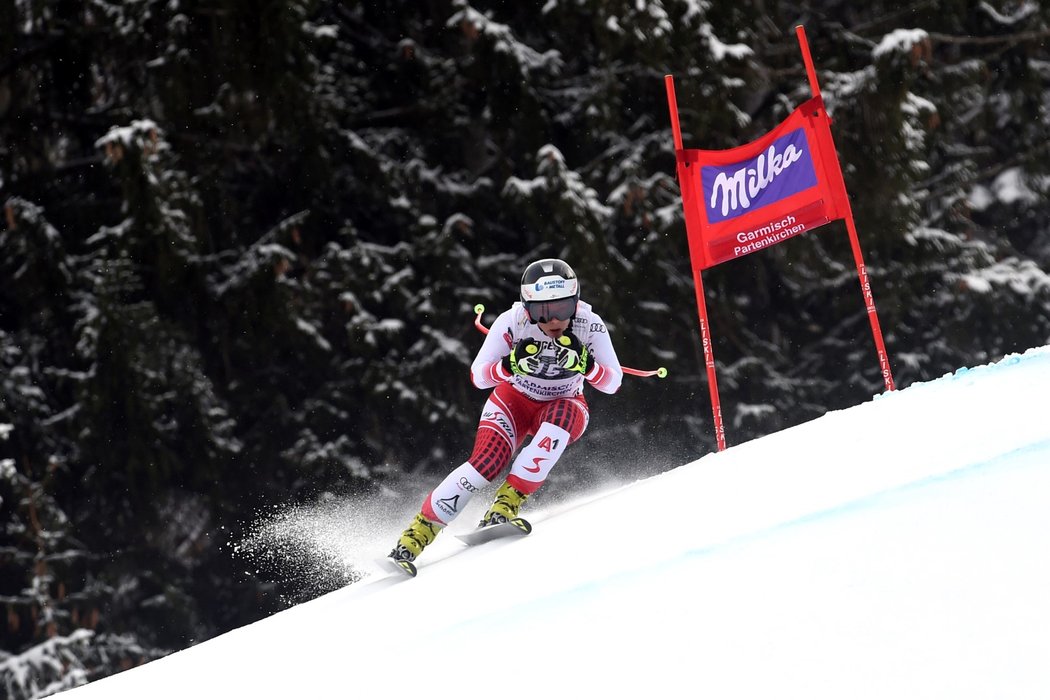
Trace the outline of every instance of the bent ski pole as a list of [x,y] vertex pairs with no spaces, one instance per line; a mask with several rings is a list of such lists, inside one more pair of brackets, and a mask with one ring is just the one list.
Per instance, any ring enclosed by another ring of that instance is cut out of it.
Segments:
[[[667,369],[663,367],[653,370],[642,370],[621,366],[621,370],[626,374],[642,377],[648,377],[655,376],[662,379],[668,375]],[[484,304],[475,304],[474,311],[476,315],[474,322],[475,327],[483,334],[487,336],[489,329],[481,322],[481,316],[485,309]]]

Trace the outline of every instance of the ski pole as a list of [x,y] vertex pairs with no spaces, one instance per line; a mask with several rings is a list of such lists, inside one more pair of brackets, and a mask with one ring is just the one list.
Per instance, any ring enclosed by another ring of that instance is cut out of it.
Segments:
[[[648,377],[655,376],[662,379],[668,375],[668,371],[664,366],[654,370],[642,370],[621,366],[621,370],[626,374],[642,377]],[[474,308],[476,315],[474,322],[475,327],[483,334],[487,336],[489,329],[481,322],[481,317],[485,309],[484,304],[476,304]]]

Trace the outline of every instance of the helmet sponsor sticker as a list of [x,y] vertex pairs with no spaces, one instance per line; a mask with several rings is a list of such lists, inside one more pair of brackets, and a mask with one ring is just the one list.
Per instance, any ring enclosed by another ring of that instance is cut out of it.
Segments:
[[556,275],[542,278],[531,284],[521,285],[521,294],[524,301],[559,299],[573,296],[578,293],[578,279],[566,279]]

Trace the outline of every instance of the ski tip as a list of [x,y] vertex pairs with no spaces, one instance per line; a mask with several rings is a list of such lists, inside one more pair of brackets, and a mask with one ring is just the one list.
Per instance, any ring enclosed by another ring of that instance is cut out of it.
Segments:
[[531,533],[532,529],[531,523],[523,518],[514,518],[508,522],[513,525],[527,534]]
[[378,561],[383,568],[389,571],[396,571],[411,577],[415,577],[417,573],[417,568],[414,563],[406,560],[398,560],[388,556]]

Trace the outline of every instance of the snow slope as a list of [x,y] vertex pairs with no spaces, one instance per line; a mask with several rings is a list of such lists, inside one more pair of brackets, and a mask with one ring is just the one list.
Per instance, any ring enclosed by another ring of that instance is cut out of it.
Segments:
[[[898,391],[582,502],[531,516],[537,528],[530,537],[467,549],[447,532],[422,556],[417,579],[381,574],[165,658],[61,695],[69,700],[164,698],[291,698],[440,696],[454,698],[569,697],[852,698],[1050,698],[1050,425],[1045,404],[1050,393],[1050,347]],[[463,531],[477,520],[468,512],[449,529]],[[378,556],[390,547],[376,542]]]

